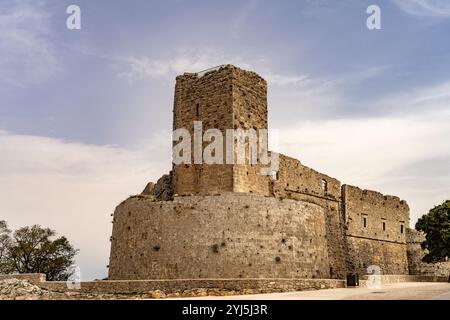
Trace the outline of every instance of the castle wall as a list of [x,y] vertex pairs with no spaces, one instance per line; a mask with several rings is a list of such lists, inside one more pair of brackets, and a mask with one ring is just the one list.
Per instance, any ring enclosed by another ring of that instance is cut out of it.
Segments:
[[325,209],[326,228],[328,245],[328,254],[330,258],[330,273],[333,278],[344,278],[346,273],[345,252],[345,247],[340,210],[340,181],[312,169],[303,165],[296,159],[280,154],[279,157],[279,168],[278,179],[272,182],[273,195],[279,198],[286,198],[313,203],[322,207]]
[[407,251],[409,266],[410,273],[413,275],[434,276],[438,276],[450,278],[450,262],[426,263],[422,261],[423,258],[428,251],[421,249],[421,244],[425,239],[425,233],[412,229],[408,228],[407,231]]
[[[280,154],[279,157],[279,170],[278,179],[273,182],[273,191],[274,195],[280,197],[304,199],[301,195],[310,196],[324,200],[339,201],[340,197],[340,188],[341,184],[338,180],[316,171],[301,164],[299,160]],[[326,184],[326,187],[323,187],[323,180]]]
[[218,196],[201,196],[177,197],[172,201],[153,202],[144,196],[133,197],[120,204],[115,211],[109,271],[109,279],[116,279],[235,278],[330,278],[330,266],[326,235],[326,210],[320,206],[299,201],[239,193],[228,193]]
[[368,190],[363,190],[355,186],[343,185],[342,190],[343,212],[347,231],[346,232],[349,258],[352,268],[361,274],[367,273],[367,268],[371,265],[380,266],[382,274],[408,274],[408,263],[406,251],[406,229],[409,225],[409,208],[406,202],[396,197],[383,195],[377,192]]

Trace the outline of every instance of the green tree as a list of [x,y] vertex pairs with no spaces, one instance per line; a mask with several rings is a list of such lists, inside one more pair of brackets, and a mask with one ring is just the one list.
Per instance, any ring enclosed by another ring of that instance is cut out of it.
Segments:
[[3,257],[4,271],[8,273],[16,272],[21,273],[45,273],[48,280],[66,280],[74,273],[71,267],[74,263],[74,258],[78,251],[69,242],[66,237],[56,237],[56,232],[48,228],[43,228],[39,225],[35,225],[30,227],[24,227],[17,230],[11,235],[7,232],[5,233],[9,239],[6,244],[5,256]]
[[429,250],[428,254],[425,255],[423,261],[431,263],[445,261],[450,255],[450,200],[448,200],[430,210],[427,214],[421,217],[417,222],[415,228],[426,233],[426,239],[422,244],[422,248]]

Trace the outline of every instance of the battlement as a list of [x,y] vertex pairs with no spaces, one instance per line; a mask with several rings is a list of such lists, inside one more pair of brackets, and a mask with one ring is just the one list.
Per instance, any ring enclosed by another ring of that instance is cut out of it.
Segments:
[[368,190],[364,190],[358,187],[347,185],[343,185],[342,190],[342,200],[344,208],[345,218],[346,224],[348,228],[348,235],[359,237],[363,237],[395,242],[406,243],[406,230],[409,226],[409,207],[406,202],[395,196],[387,196],[375,191]]
[[273,189],[275,195],[283,197],[295,198],[301,195],[308,195],[329,200],[339,201],[340,195],[340,190],[341,182],[336,179],[303,165],[299,160],[280,154],[279,161],[279,172],[278,179],[273,182]]
[[225,72],[223,71],[231,72],[237,77],[244,75],[256,78],[260,81],[266,82],[260,75],[255,72],[242,69],[233,65],[229,64],[224,64],[213,67],[197,72],[186,72],[182,75],[178,75],[175,80],[193,80],[201,78],[204,76],[210,76],[215,73]]
[[404,210],[409,210],[409,207],[405,200],[401,200],[398,196],[385,195],[377,191],[362,189],[356,186],[347,185],[343,185],[343,191],[354,196],[360,196],[361,200],[371,204],[382,204],[382,206],[387,207],[398,209],[400,208]]

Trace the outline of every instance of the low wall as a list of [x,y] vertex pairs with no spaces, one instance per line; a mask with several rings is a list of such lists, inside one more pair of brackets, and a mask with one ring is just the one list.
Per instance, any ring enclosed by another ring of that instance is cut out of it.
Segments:
[[345,288],[345,280],[323,279],[281,279],[277,278],[269,279],[190,279],[168,280],[111,280],[85,281],[78,283],[71,283],[70,290],[67,281],[45,281],[45,275],[39,274],[34,275],[26,274],[24,275],[1,275],[0,280],[13,278],[27,280],[35,284],[44,289],[60,292],[75,291],[91,294],[120,293],[145,293],[157,290],[163,291],[167,293],[201,288],[210,289],[219,289],[237,291],[248,289],[252,289],[264,292],[273,292],[296,291],[320,289]]
[[433,275],[441,277],[450,277],[450,262],[427,263],[426,263],[422,262],[423,263],[415,263],[414,268],[411,272],[417,274],[425,276],[431,276]]
[[[381,281],[382,285],[393,284],[391,283],[413,282],[447,282],[450,280],[446,277],[434,276],[411,275],[410,275],[381,275]],[[364,287],[367,286],[368,275],[362,275],[360,282],[360,287]]]
[[[89,293],[141,293],[159,290],[166,292],[174,292],[199,288],[212,289],[221,289],[237,291],[245,289],[253,289],[265,292],[297,291],[318,289],[345,288],[345,280],[319,279],[182,279],[180,280],[111,280],[83,282],[80,283],[80,292]],[[54,291],[68,291],[67,286],[65,282],[42,282],[39,287]]]
[[46,276],[45,274],[37,273],[24,273],[22,274],[9,274],[3,275],[5,274],[0,274],[0,281],[3,280],[10,279],[15,278],[13,279],[25,280],[29,281],[29,282],[37,285],[41,283],[46,281]]
[[407,250],[409,265],[409,270],[411,274],[419,275],[424,276],[431,276],[450,277],[450,261],[445,262],[431,263],[426,263],[422,261],[425,255],[429,251],[421,249],[421,244],[425,239],[425,235],[423,232],[412,229],[407,229],[408,245]]

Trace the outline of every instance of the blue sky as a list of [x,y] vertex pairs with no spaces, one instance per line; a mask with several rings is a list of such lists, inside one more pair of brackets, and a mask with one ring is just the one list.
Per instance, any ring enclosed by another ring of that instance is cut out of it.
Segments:
[[[116,204],[131,194],[140,192],[148,181],[155,180],[170,168],[170,134],[175,75],[185,72],[194,72],[220,64],[229,63],[258,72],[269,82],[269,127],[280,130],[279,151],[298,158],[305,164],[339,179],[343,182],[399,196],[407,200],[411,207],[412,223],[431,207],[450,196],[450,179],[450,2],[434,0],[387,0],[221,1],[19,1],[1,0],[0,6],[0,219],[6,219],[13,228],[34,223],[50,226],[69,237],[81,251],[78,261],[84,279],[105,277],[109,251],[110,215]],[[66,9],[71,3],[81,6],[82,30],[68,30]],[[380,5],[382,30],[368,30],[366,8],[372,4]]]

